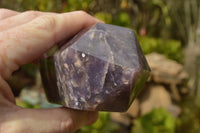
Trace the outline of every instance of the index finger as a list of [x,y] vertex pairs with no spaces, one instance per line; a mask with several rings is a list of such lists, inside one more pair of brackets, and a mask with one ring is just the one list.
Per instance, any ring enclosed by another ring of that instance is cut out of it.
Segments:
[[45,52],[49,49],[55,44],[63,40],[71,37],[82,29],[98,22],[95,18],[82,11],[78,11],[74,12],[54,15],[45,15],[37,18],[26,24],[22,25],[10,30],[5,31],[0,33],[0,73],[6,80],[14,70],[18,69],[19,66],[25,64],[34,60],[41,56]]

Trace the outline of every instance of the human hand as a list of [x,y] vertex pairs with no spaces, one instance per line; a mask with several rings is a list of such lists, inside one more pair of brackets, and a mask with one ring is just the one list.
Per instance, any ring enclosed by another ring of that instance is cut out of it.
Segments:
[[15,99],[9,86],[6,81],[9,78],[13,71],[17,70],[19,66],[33,61],[37,59],[44,53],[54,45],[65,39],[70,38],[82,29],[86,27],[94,24],[98,22],[96,19],[85,13],[81,11],[60,14],[52,13],[45,13],[34,11],[29,11],[21,13],[5,9],[0,9],[0,133],[71,133],[81,127],[81,126],[91,124],[96,121],[98,114],[99,113],[95,112],[79,111],[65,108],[43,109],[24,109],[15,105]]

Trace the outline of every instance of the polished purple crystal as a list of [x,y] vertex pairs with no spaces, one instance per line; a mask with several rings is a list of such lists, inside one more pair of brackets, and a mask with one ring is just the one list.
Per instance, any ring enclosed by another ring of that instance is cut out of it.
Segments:
[[50,102],[58,103],[70,108],[82,110],[97,111],[110,111],[121,112],[126,111],[149,76],[150,69],[143,53],[133,30],[117,26],[99,23],[82,31],[67,43],[60,48],[53,56],[48,57],[41,61],[41,65],[40,69],[47,97]]

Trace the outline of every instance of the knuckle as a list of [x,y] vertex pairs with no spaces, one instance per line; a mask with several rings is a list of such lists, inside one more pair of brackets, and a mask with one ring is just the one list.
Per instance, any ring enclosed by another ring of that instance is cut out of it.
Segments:
[[27,11],[23,12],[24,15],[30,17],[36,17],[40,15],[41,13],[39,11],[35,11],[29,10],[31,11]]
[[60,131],[63,133],[67,132],[68,133],[73,133],[75,130],[75,121],[71,118],[70,118],[66,120],[62,120],[60,123]]
[[55,28],[57,23],[56,19],[54,15],[44,15],[37,18],[40,20],[37,20],[38,24],[39,27],[37,27],[45,30],[51,30]]
[[76,12],[78,13],[82,16],[89,16],[89,14],[82,10],[80,10]]

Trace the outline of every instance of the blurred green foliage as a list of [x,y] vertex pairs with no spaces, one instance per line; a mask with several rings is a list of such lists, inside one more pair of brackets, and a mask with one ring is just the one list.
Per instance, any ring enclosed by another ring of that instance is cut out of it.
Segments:
[[133,126],[132,131],[132,133],[175,133],[176,121],[176,119],[168,112],[164,109],[162,108],[158,108],[160,109],[155,109],[153,110],[149,113],[143,116],[134,122],[135,126]]
[[182,101],[181,108],[182,108],[182,112],[179,118],[178,117],[178,122],[177,126],[176,133],[200,133],[200,101],[199,103],[200,99],[200,95],[196,96],[198,97],[191,97],[191,96],[186,98]]
[[131,23],[132,21],[130,15],[126,12],[120,12],[114,20],[113,24],[114,22],[114,24],[122,26],[131,28]]
[[43,0],[24,0],[22,1],[20,6],[25,7],[29,10],[34,10],[47,11],[51,11],[57,9],[55,8],[59,8],[55,6],[59,4],[55,3],[57,2],[53,0],[47,0],[49,1]]
[[16,100],[16,105],[17,105],[23,108],[30,108],[37,109],[41,108],[40,104],[36,104],[26,101],[20,100]]
[[3,0],[0,0],[0,6],[1,8],[5,8],[12,9],[18,11],[35,10],[44,11],[48,11],[61,12],[62,10],[62,5],[61,0],[5,0],[7,1]]
[[88,9],[90,5],[93,0],[67,0],[66,2],[67,4],[65,8],[64,7],[64,11],[68,11],[81,10],[88,10]]
[[111,24],[112,22],[112,15],[108,13],[104,12],[99,12],[94,15],[97,19],[104,21],[106,23]]
[[119,125],[118,125],[110,120],[110,114],[107,112],[101,112],[99,113],[99,117],[97,121],[97,122],[90,126],[87,126],[83,127],[78,131],[75,133],[116,133],[117,130],[119,130]]
[[177,40],[165,40],[160,38],[156,38],[145,36],[141,36],[143,37],[139,37],[139,38],[143,52],[146,54],[148,54],[152,52],[157,52],[161,54],[163,54],[170,59],[172,59],[178,61],[179,63],[183,63],[184,59],[184,57],[183,50],[181,46],[181,42]]
[[37,66],[31,63],[27,64],[26,64],[22,66],[21,67],[22,71],[32,78],[35,78],[36,76]]
[[37,100],[32,98],[28,96],[22,96],[21,99],[17,99],[16,101],[16,105],[17,105],[23,108],[31,108],[35,109],[46,108],[52,108],[61,107],[61,105],[55,104],[50,103],[46,101],[41,101],[41,99],[36,99],[39,100],[40,101],[35,101]]

